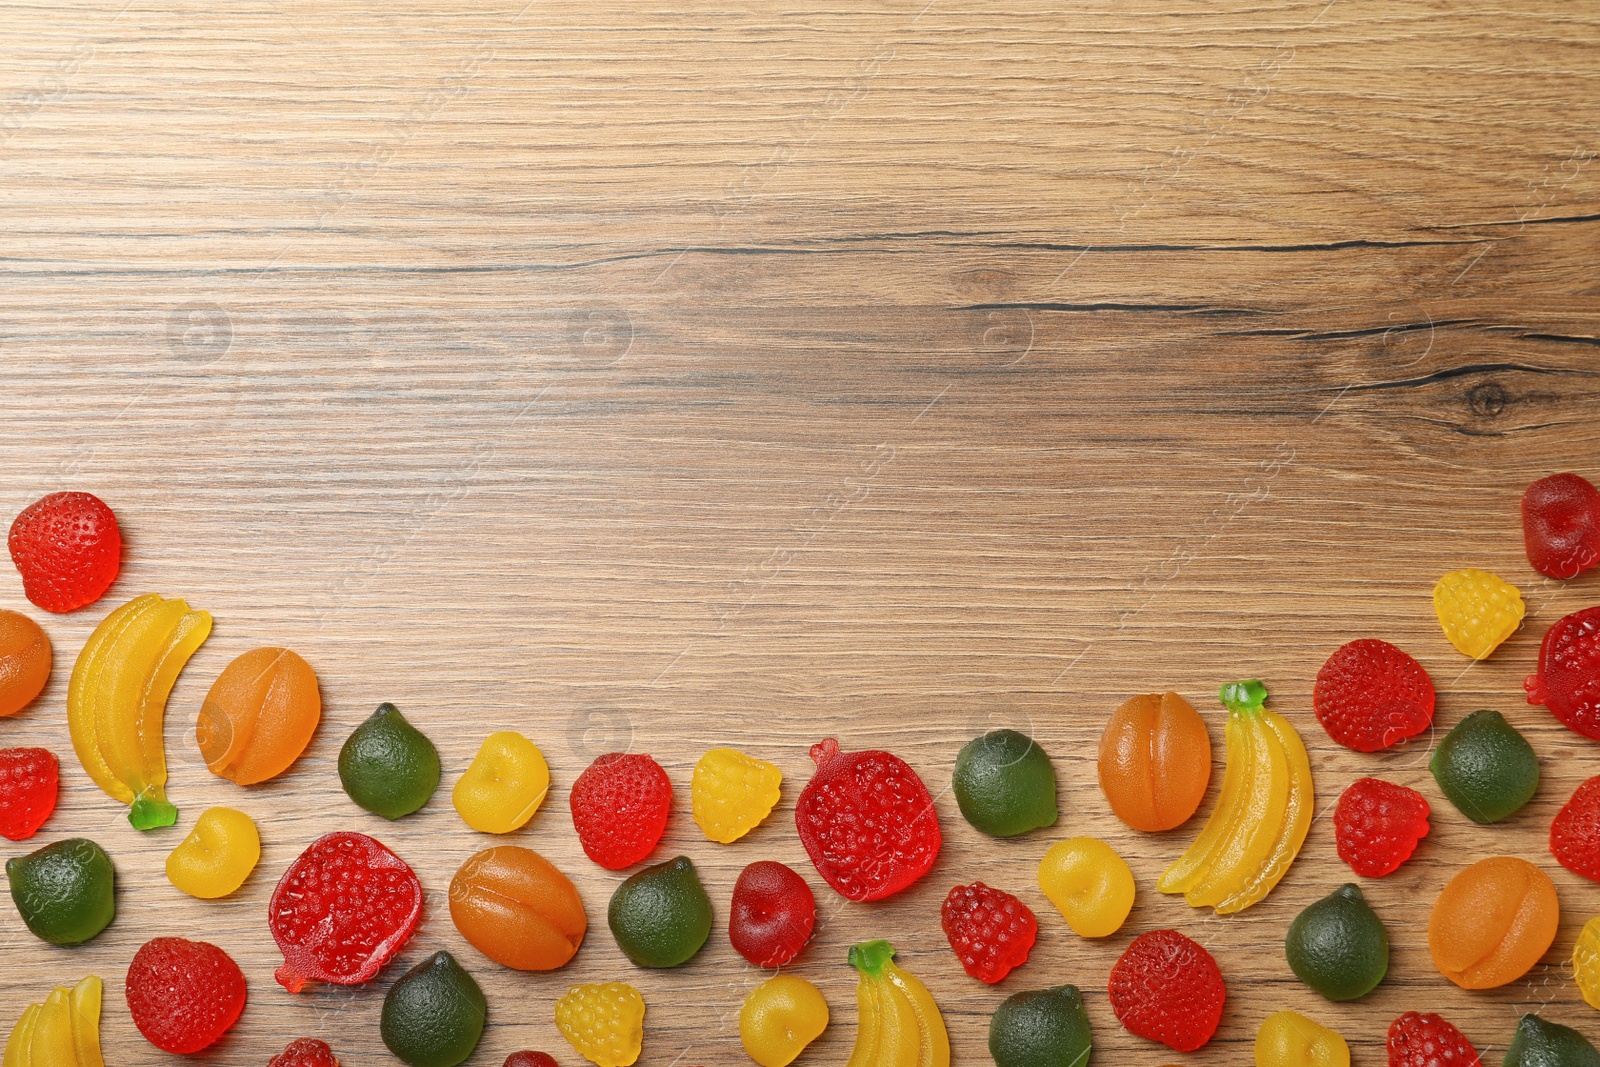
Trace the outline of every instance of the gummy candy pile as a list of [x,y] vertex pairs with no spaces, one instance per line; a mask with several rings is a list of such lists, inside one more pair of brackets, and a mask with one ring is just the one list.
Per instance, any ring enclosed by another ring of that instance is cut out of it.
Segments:
[[[1037,858],[1037,887],[956,880],[928,916],[972,981],[1024,986],[1042,921],[1026,897],[1050,904],[1073,935],[1091,944],[1124,928],[1140,890],[1132,868],[1106,841],[1078,836],[1033,845],[1059,818],[1055,763],[1035,739],[1011,729],[974,737],[956,754],[949,789],[969,828]],[[82,771],[143,832],[175,825],[162,725],[176,678],[212,631],[209,613],[151,592],[109,610],[75,658],[66,695],[67,736]],[[1152,888],[1223,917],[1247,910],[1274,890],[1301,850],[1319,806],[1305,742],[1257,679],[1220,687],[1225,768],[1209,813]],[[574,777],[565,804],[577,842],[598,869],[622,873],[606,908],[607,933],[634,968],[672,969],[692,961],[712,939],[720,909],[689,855],[656,857],[679,796],[668,770],[646,753],[603,754]],[[284,959],[266,996],[286,999],[317,983],[356,988],[374,982],[427,923],[427,892],[412,865],[373,835],[347,828],[310,840],[278,876],[264,920]],[[935,873],[946,833],[924,778],[899,755],[823,739],[809,749],[815,769],[794,800],[794,830],[818,878],[857,917]],[[811,881],[789,866],[763,858],[745,865],[727,902],[722,937],[753,967],[775,969],[737,1007],[742,1049],[759,1067],[786,1067],[829,1028],[832,1009],[815,983],[783,969],[802,958],[822,919]],[[1525,978],[1561,936],[1560,902],[1549,874],[1524,856],[1489,855],[1455,872],[1434,902],[1426,930],[1427,953],[1441,978],[1470,991],[1502,987]],[[525,973],[561,970],[582,951],[591,918],[571,877],[530,847],[502,843],[471,854],[448,884],[448,915],[465,942],[491,964]],[[1174,692],[1133,695],[1108,715],[1096,758],[1099,786],[1110,812],[1157,848],[1195,818],[1212,786],[1213,730],[1190,700]],[[212,774],[247,788],[288,774],[318,734],[323,712],[317,673],[298,653],[272,645],[238,655],[213,682],[195,723],[194,744]],[[1182,906],[1110,959],[1105,996],[1118,1023],[1136,1037],[1183,1054],[1207,1046],[1224,1018],[1258,1011],[1229,1005],[1228,980],[1205,944],[1185,932]],[[135,1027],[156,1048],[185,1056],[213,1047],[249,1007],[246,975],[222,945],[155,936],[129,959],[123,990]],[[1315,680],[1311,710],[1332,741],[1360,754],[1390,750],[1434,726],[1437,693],[1425,668],[1402,648],[1370,635],[1333,649]],[[124,543],[116,515],[94,495],[72,492],[49,495],[18,514],[7,542],[29,602],[48,612],[74,612],[99,600],[118,580]],[[857,993],[852,1067],[949,1067],[950,1037],[935,995],[887,940],[862,939],[835,965],[852,967]],[[441,949],[387,984],[379,1029],[384,1046],[409,1067],[453,1067],[472,1056],[492,1018],[491,1004],[467,965]],[[117,916],[117,862],[99,842],[69,837],[7,859],[6,876],[18,916],[35,938],[67,949],[96,939]],[[1328,1003],[1360,1000],[1384,982],[1391,964],[1389,928],[1358,882],[1348,882],[1303,909],[1283,933],[1284,967]],[[447,771],[426,731],[386,701],[343,740],[336,767],[354,819],[375,831],[427,809]],[[1540,789],[1540,754],[1499,710],[1466,714],[1433,744],[1428,767],[1439,796],[1474,823],[1511,820]],[[1412,861],[1430,834],[1433,805],[1418,789],[1369,775],[1347,783],[1330,809],[1337,855],[1360,880],[1386,878]],[[487,736],[449,794],[463,825],[481,834],[512,835],[537,815],[552,789],[552,769],[533,739],[504,729]],[[1080,988],[1063,984],[1015,991],[990,1016],[989,1051],[998,1067],[1083,1066],[1095,1040]],[[1600,605],[1568,614],[1547,629],[1524,695],[1577,735],[1600,740]],[[1535,481],[1521,501],[1526,557],[1538,573],[1565,582],[1600,563],[1600,491],[1570,472]],[[766,825],[785,792],[778,764],[721,746],[703,753],[689,780],[689,812],[708,842],[731,847]],[[4,1067],[104,1067],[99,1031],[103,981],[91,975],[47,992],[18,1017],[4,1050]],[[200,900],[227,899],[250,880],[263,856],[261,829],[246,811],[217,806],[201,813],[165,859],[171,886]],[[599,1067],[630,1067],[645,1050],[647,1003],[626,978],[570,986],[551,1006],[553,1024],[576,1054]],[[1440,577],[1431,598],[1444,640],[1473,661],[1489,657],[1525,620],[1522,592],[1498,575],[1470,567]],[[49,826],[64,770],[53,751],[0,748],[0,836],[22,842]],[[1349,1066],[1349,1042],[1328,1023],[1282,1009],[1253,1018],[1257,1067]],[[52,645],[37,621],[0,609],[0,719],[35,704],[51,676]],[[1390,1067],[1483,1063],[1471,1039],[1440,1014],[1405,1010],[1383,1038]],[[1566,870],[1600,883],[1600,775],[1581,784],[1548,827],[1548,854]],[[1600,1053],[1578,1028],[1530,1013],[1504,1039],[1506,1067],[1597,1067]],[[1600,1011],[1600,915],[1575,937],[1570,974],[1585,1001]],[[267,1067],[339,1067],[337,1047],[303,1036]],[[504,1067],[556,1067],[545,1051],[517,1050]]]

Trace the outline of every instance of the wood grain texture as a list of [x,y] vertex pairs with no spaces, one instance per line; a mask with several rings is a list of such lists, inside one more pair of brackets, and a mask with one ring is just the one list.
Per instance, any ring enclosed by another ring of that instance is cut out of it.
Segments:
[[[252,1002],[210,1062],[259,1065],[296,1035],[328,1038],[349,1066],[388,1062],[376,1025],[386,980],[439,946],[454,950],[486,988],[493,1018],[474,1065],[532,1046],[578,1062],[553,1028],[552,1002],[573,981],[630,980],[650,1001],[644,1065],[739,1065],[738,1004],[760,978],[719,935],[676,972],[638,972],[621,957],[602,921],[615,877],[582,858],[565,811],[565,788],[595,754],[626,747],[661,759],[682,801],[659,856],[692,855],[723,918],[737,870],[758,857],[791,862],[819,887],[821,932],[796,969],[826,992],[834,1025],[801,1063],[843,1063],[856,1030],[848,943],[887,935],[944,1006],[958,1064],[984,1064],[987,1016],[1008,991],[1072,981],[1084,988],[1101,1063],[1156,1066],[1179,1058],[1122,1031],[1103,992],[1110,965],[1135,932],[1174,925],[1209,945],[1232,985],[1222,1030],[1192,1064],[1243,1064],[1263,1016],[1293,1006],[1343,1031],[1359,1065],[1382,1064],[1386,1024],[1406,1008],[1445,1012],[1497,1063],[1520,1012],[1537,1009],[1600,1038],[1565,963],[1600,894],[1545,853],[1548,821],[1600,754],[1520,696],[1546,625],[1600,598],[1600,576],[1547,582],[1523,558],[1516,501],[1528,480],[1566,468],[1600,479],[1600,323],[1593,262],[1600,243],[1600,16],[1592,5],[1474,0],[1058,4],[935,0],[664,5],[458,0],[430,6],[291,0],[206,7],[139,0],[59,6],[0,0],[0,516],[60,487],[100,493],[125,521],[127,565],[110,599],[78,614],[44,619],[58,658],[42,702],[0,728],[0,741],[69,751],[62,708],[72,657],[112,604],[153,589],[214,612],[218,625],[173,691],[167,729],[180,829],[140,836],[68,758],[62,807],[38,840],[93,835],[117,857],[120,913],[106,935],[73,951],[42,946],[1,906],[0,1020],[90,970],[107,978],[107,1061],[129,1067],[171,1062],[138,1037],[121,998],[126,961],[146,937],[179,933],[221,943],[247,969]],[[1130,693],[1176,688],[1207,712],[1221,759],[1219,683],[1259,675],[1310,746],[1321,811],[1301,858],[1264,904],[1222,920],[1155,893],[1155,879],[1200,825],[1148,837],[1121,828],[1095,788],[1093,755],[1104,717]],[[594,924],[578,961],[557,975],[511,974],[466,947],[445,915],[448,878],[486,840],[458,822],[447,792],[487,732],[519,728],[545,748],[557,783],[550,804],[514,841],[542,851],[576,879]],[[1531,738],[1545,777],[1534,803],[1498,827],[1470,825],[1438,795],[1425,766],[1434,735],[1388,755],[1360,756],[1333,745],[1308,710],[1314,672],[1337,644],[1369,634],[1408,648],[1436,679],[1442,730],[1476,707],[1497,707]],[[275,985],[264,901],[304,844],[334,827],[375,832],[416,866],[430,894],[424,930],[378,984],[288,996]],[[815,879],[791,827],[810,744],[826,735],[905,756],[935,791],[948,846],[915,891],[873,907],[843,904]],[[1435,803],[1434,830],[1414,863],[1366,887],[1395,939],[1390,978],[1363,1002],[1330,1006],[1291,978],[1280,945],[1292,915],[1351,876],[1334,856],[1328,807],[1347,782],[1371,772],[1421,788]],[[1436,891],[1462,865],[1493,852],[1527,856],[1553,875],[1565,913],[1557,943],[1526,980],[1483,994],[1456,990],[1430,966],[1423,930]],[[231,657],[262,644],[292,645],[320,672],[328,715],[308,755],[287,777],[247,792],[207,774],[191,739],[200,698]],[[993,723],[1026,728],[1054,755],[1064,798],[1058,827],[1005,843],[972,832],[945,790],[959,745]],[[394,700],[442,749],[447,785],[422,814],[389,826],[347,802],[333,770],[341,740],[380,700]],[[1080,833],[1111,840],[1135,868],[1141,896],[1126,930],[1100,944],[1076,940],[1036,889],[1033,869],[1049,841]],[[943,892],[977,876],[1023,895],[1043,921],[1035,958],[997,990],[963,976],[937,926]],[[784,768],[784,801],[770,822],[733,847],[706,843],[685,811],[692,763],[712,743],[737,745]],[[264,832],[262,867],[234,899],[193,902],[165,882],[163,856],[211,804],[248,809]],[[1439,634],[1428,596],[1438,574],[1468,564],[1495,570],[1525,589],[1529,621],[1490,661],[1470,667]],[[26,608],[15,573],[4,568],[0,604]]]

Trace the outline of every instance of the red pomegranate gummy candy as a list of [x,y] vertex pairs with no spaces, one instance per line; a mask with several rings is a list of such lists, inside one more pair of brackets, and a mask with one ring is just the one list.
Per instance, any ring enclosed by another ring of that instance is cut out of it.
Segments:
[[1388,1029],[1387,1043],[1388,1067],[1483,1067],[1479,1053],[1456,1027],[1436,1014],[1408,1011],[1395,1019]]
[[1425,798],[1416,790],[1367,776],[1351,784],[1339,797],[1334,816],[1337,855],[1362,877],[1381,877],[1393,872],[1411,856],[1420,840],[1429,833],[1431,808]]
[[14,842],[32,837],[53,812],[58,799],[59,767],[56,757],[50,751],[40,748],[0,749],[0,835]]
[[1436,692],[1428,675],[1417,661],[1394,645],[1378,639],[1357,639],[1338,648],[1319,670],[1312,699],[1317,718],[1335,741],[1356,751],[1371,752],[1386,749],[1428,728],[1433,718]]
[[25,596],[38,607],[56,613],[69,612],[98,600],[115,580],[119,571],[122,545],[119,526],[113,513],[99,498],[84,492],[60,492],[48,495],[23,510],[15,519],[8,537],[9,552],[22,577]]
[[1550,853],[1567,869],[1588,879],[1600,882],[1600,775],[1581,783],[1553,820],[1549,836]]
[[1526,554],[1533,568],[1546,576],[1558,579],[1569,579],[1600,562],[1600,490],[1584,478],[1574,473],[1559,473],[1536,481],[1527,488],[1521,502]]
[[308,979],[353,986],[370,980],[410,939],[422,917],[423,887],[412,869],[388,848],[371,837],[356,832],[334,832],[315,840],[284,874],[273,893],[269,907],[269,925],[286,962],[276,970],[275,979],[291,993],[299,993]]
[[611,753],[600,756],[578,777],[571,790],[570,806],[573,823],[583,849],[590,859],[608,870],[620,870],[644,860],[655,849],[665,830],[671,806],[672,789],[669,777],[650,755]]
[[190,1054],[211,1046],[237,1021],[248,997],[243,973],[225,951],[211,944],[173,937],[159,937],[142,945],[129,965],[125,986],[127,1002],[136,1027],[153,1045],[169,1053]]
[[815,899],[809,885],[789,867],[775,861],[758,861],[747,866],[738,877],[733,892],[729,918],[729,938],[734,948],[752,964],[762,967],[782,966],[795,958],[812,936],[816,917]]
[[1036,917],[1020,899],[1008,893],[989,887],[981,882],[952,887],[941,907],[941,924],[952,949],[969,975],[989,984],[998,983],[1014,968],[1026,962],[1036,941],[1038,929]]
[[340,1067],[339,1061],[334,1055],[329,1045],[321,1040],[309,1038],[301,1038],[293,1041],[281,1052],[268,1062],[267,1067]]
[[1117,1019],[1132,1033],[1182,1052],[1194,1051],[1207,1043],[1220,1022],[1226,998],[1226,988],[1216,961],[1205,948],[1175,930],[1155,930],[1138,936],[1113,966],[1108,985],[1109,998]]
[[797,799],[795,818],[800,839],[819,874],[839,893],[850,900],[869,901],[885,898],[910,886],[931,868],[941,850],[942,838],[931,796],[916,772],[900,758],[882,750],[842,753],[836,740],[830,737],[810,749],[818,770]]
[[1541,644],[1537,672],[1524,680],[1528,703],[1545,705],[1558,720],[1570,729],[1589,738],[1600,739],[1600,605],[1583,609],[1561,618],[1548,629]]

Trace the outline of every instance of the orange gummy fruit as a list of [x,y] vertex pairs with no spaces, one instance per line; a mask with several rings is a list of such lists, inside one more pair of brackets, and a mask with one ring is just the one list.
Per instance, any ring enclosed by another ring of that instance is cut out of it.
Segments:
[[1191,818],[1204,797],[1211,773],[1211,741],[1202,716],[1181,695],[1170,691],[1162,695],[1138,695],[1125,702],[1114,711],[1099,742],[1098,770],[1101,787],[1117,817],[1133,828],[1151,833],[1173,829]]
[[321,704],[316,675],[304,659],[290,649],[270,647],[245,652],[229,664],[213,684],[204,702],[196,724],[196,737],[202,756],[213,773],[244,786],[264,781],[286,771],[307,747],[320,720]]
[[0,610],[0,717],[11,716],[20,711],[36,698],[48,680],[52,661],[52,650],[48,637],[36,622],[24,615],[10,610]]
[[1456,874],[1442,890],[1428,921],[1429,951],[1438,970],[1459,987],[1470,989],[1492,989],[1516,980],[1533,967],[1554,941],[1559,923],[1559,906],[1555,888],[1547,875],[1531,863],[1516,857],[1500,856],[1482,859]]
[[482,851],[467,859],[452,880],[448,896],[452,920],[465,939],[491,959],[509,968],[528,971],[548,971],[564,966],[577,953],[587,931],[587,915],[572,881],[541,855],[525,847],[504,845]]

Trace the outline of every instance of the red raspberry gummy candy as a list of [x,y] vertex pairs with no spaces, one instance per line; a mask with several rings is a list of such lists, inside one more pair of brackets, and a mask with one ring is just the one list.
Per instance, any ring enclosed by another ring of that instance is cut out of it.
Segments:
[[116,579],[119,570],[122,544],[119,526],[113,513],[99,498],[84,492],[60,492],[48,495],[23,510],[14,521],[8,537],[9,552],[22,577],[25,596],[38,607],[56,613],[69,612],[98,600]]
[[1205,1046],[1218,1026],[1226,999],[1226,987],[1216,962],[1205,948],[1175,930],[1155,930],[1138,936],[1112,967],[1108,988],[1110,1003],[1119,1021],[1132,1033],[1184,1053]]
[[1458,1029],[1439,1015],[1408,1011],[1395,1019],[1388,1029],[1387,1048],[1389,1067],[1483,1067],[1479,1053]]
[[670,780],[659,764],[648,755],[612,753],[598,757],[579,777],[571,789],[570,804],[573,823],[585,853],[595,862],[608,870],[620,870],[643,860],[653,851],[663,835],[670,811],[672,792]]
[[1549,836],[1550,853],[1567,869],[1588,879],[1600,882],[1600,775],[1581,783],[1553,820]]
[[1436,692],[1425,670],[1416,660],[1394,645],[1378,639],[1360,639],[1341,646],[1328,659],[1317,675],[1313,696],[1315,714],[1333,740],[1356,751],[1369,752],[1386,749],[1428,728],[1433,718]]
[[907,888],[931,868],[941,850],[942,838],[931,796],[916,772],[896,755],[880,750],[843,753],[835,739],[829,738],[813,746],[810,753],[818,768],[797,799],[795,818],[800,839],[819,874],[843,897],[861,902],[882,899]]
[[285,961],[274,976],[291,993],[300,992],[308,978],[350,986],[370,980],[411,937],[420,921],[423,901],[422,887],[411,867],[377,840],[356,832],[334,832],[315,840],[285,872],[273,893],[269,906],[269,926]]
[[530,1051],[520,1051],[510,1054],[506,1059],[501,1067],[559,1067],[554,1058],[544,1052]]
[[1600,739],[1600,605],[1583,609],[1561,618],[1548,629],[1541,643],[1537,672],[1523,680],[1528,703],[1545,705],[1558,720],[1570,729],[1589,738]]
[[15,842],[31,837],[50,816],[56,805],[58,794],[59,766],[56,757],[50,751],[40,748],[0,749],[0,835]]
[[1334,815],[1337,854],[1356,874],[1366,877],[1381,877],[1393,872],[1412,855],[1419,841],[1429,833],[1431,808],[1425,798],[1413,789],[1366,776],[1351,784],[1339,798]]
[[1569,579],[1600,562],[1600,490],[1584,478],[1574,473],[1560,473],[1537,480],[1526,489],[1521,502],[1526,554],[1534,569],[1551,578]]
[[1025,963],[1036,941],[1038,928],[1035,916],[1023,902],[1011,894],[989,887],[981,882],[952,887],[941,907],[941,924],[949,943],[968,974],[988,984],[998,983],[1014,968]]
[[127,1003],[137,1028],[152,1044],[166,1052],[188,1055],[211,1046],[235,1023],[244,1008],[247,995],[245,978],[239,967],[220,947],[173,937],[159,937],[141,946],[129,966],[125,986]]
[[275,1056],[268,1062],[267,1067],[341,1067],[328,1044],[318,1039],[301,1038],[293,1041],[282,1052]]
[[816,915],[815,899],[809,885],[789,867],[775,861],[758,861],[746,867],[735,882],[729,916],[729,939],[734,948],[752,964],[762,967],[777,967],[792,961],[813,935]]

